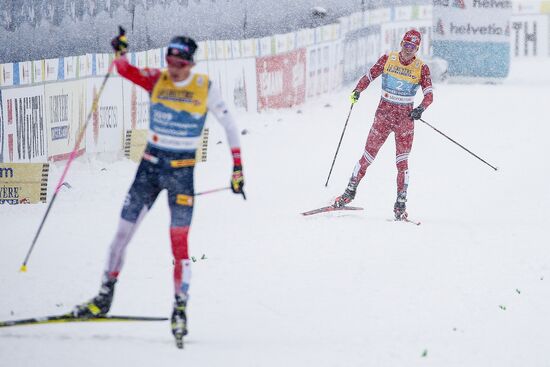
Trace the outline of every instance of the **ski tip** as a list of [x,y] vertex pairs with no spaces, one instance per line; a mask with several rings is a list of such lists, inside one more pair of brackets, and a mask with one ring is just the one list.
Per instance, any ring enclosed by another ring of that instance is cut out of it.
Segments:
[[27,267],[24,263],[20,268],[20,269],[19,271],[23,273],[27,272]]

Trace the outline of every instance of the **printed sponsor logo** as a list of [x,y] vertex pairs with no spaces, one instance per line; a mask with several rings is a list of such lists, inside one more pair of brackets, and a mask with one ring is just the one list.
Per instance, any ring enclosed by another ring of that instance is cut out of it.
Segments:
[[93,109],[92,118],[93,136],[95,144],[97,145],[99,134],[99,112],[97,106],[98,101],[97,100],[97,90],[95,86],[94,86],[93,90],[92,105],[92,111]]
[[8,100],[7,101],[7,115],[8,119],[7,124],[9,125],[13,124],[13,101],[14,100],[10,99]]
[[[32,96],[12,99],[14,105],[12,111],[16,128],[16,143],[18,158],[27,160],[44,155],[46,150],[45,139],[46,128],[43,113],[43,96]],[[8,124],[10,124],[10,111],[8,111]]]
[[132,83],[131,92],[130,102],[131,108],[130,115],[131,127],[132,129],[136,129],[137,123],[137,94],[136,85]]
[[55,95],[49,97],[50,114],[50,123],[55,123],[64,122],[68,121],[68,103],[69,97],[67,93],[62,95]]
[[453,7],[462,9],[466,9],[465,8],[464,0],[434,0],[433,4],[434,6],[449,7]]
[[159,110],[153,110],[154,120],[159,122],[164,121],[171,121],[173,117],[171,113],[167,112],[157,111]]
[[193,99],[194,94],[192,91],[184,90],[165,89],[161,89],[158,94],[158,98],[161,100],[189,103],[196,105],[200,105],[202,103],[198,100]]
[[494,23],[487,26],[475,26],[468,22],[466,25],[458,25],[452,22],[451,21],[449,30],[451,34],[466,35],[506,35],[506,28],[498,26]]
[[116,128],[118,125],[118,110],[116,106],[103,106],[101,107],[100,108],[100,128]]
[[2,68],[3,75],[3,79],[4,81],[8,81],[12,79],[12,75],[11,71],[7,70],[4,66],[4,68]]
[[25,63],[21,65],[21,80],[27,82],[30,77],[30,73],[28,69],[29,69],[27,64]]
[[537,56],[538,53],[540,53],[537,34],[537,22],[533,21],[532,23],[524,22],[513,22],[512,27],[514,30],[514,56]]
[[436,33],[441,35],[445,35],[444,26],[443,22],[441,18],[439,18],[437,22],[435,31]]
[[512,8],[512,1],[508,0],[473,0],[473,2],[472,6],[475,8],[480,8],[491,9],[496,8],[507,9]]
[[176,203],[177,205],[188,206],[192,206],[193,204],[193,197],[191,196],[186,195],[182,194],[178,194],[176,197]]
[[396,65],[390,65],[388,68],[388,73],[392,73],[408,77],[415,79],[417,78],[412,74],[410,69],[401,67]]
[[51,140],[53,141],[63,139],[67,139],[68,135],[69,127],[68,125],[63,125],[65,126],[53,127],[51,129]]
[[256,61],[256,65],[258,108],[260,110],[268,108],[285,108],[304,102],[306,91],[306,81],[305,83],[306,71],[305,63],[306,57],[306,50],[302,48],[283,55],[278,55],[259,58]]
[[46,74],[48,78],[57,74],[54,66],[52,65],[48,65],[47,63],[46,68]]
[[13,168],[0,168],[0,178],[4,178],[2,177],[9,178],[7,177],[11,178],[14,177],[14,173]]
[[266,97],[278,95],[283,93],[283,71],[275,71],[273,72],[265,72],[260,74],[260,81],[259,79],[260,86],[261,96]]
[[18,204],[19,202],[19,187],[8,187],[2,186],[4,187],[0,187],[0,204],[5,204],[3,203],[12,204]]
[[0,90],[0,162],[3,162],[4,160],[3,156],[5,140],[4,139],[5,129],[4,120],[3,116],[4,116],[3,110],[2,95],[1,88]]

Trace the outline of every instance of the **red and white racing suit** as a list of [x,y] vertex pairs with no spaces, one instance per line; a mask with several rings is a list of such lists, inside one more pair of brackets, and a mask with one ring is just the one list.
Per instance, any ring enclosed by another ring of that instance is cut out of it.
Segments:
[[367,138],[364,153],[356,165],[351,179],[358,184],[365,174],[368,167],[374,160],[379,150],[391,132],[395,133],[397,176],[397,193],[406,193],[408,182],[408,157],[412,147],[414,132],[414,121],[409,115],[413,108],[414,97],[419,86],[422,87],[424,97],[420,105],[425,109],[433,102],[432,86],[429,67],[416,57],[405,63],[398,52],[392,52],[381,57],[360,80],[355,89],[360,92],[367,88],[371,82],[379,76],[383,74],[382,91],[382,96],[375,115],[374,122]]

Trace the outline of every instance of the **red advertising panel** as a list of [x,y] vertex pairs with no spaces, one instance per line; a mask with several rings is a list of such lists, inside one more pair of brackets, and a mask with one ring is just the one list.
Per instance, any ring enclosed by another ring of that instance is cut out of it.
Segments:
[[265,109],[288,108],[305,102],[306,65],[306,53],[304,47],[288,53],[273,56],[259,57],[256,60],[257,85],[258,103],[258,112]]

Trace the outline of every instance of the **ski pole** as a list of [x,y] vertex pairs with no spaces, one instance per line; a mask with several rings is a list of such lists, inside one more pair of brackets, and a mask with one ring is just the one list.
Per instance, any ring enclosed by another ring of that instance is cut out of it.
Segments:
[[46,219],[56,198],[58,193],[63,185],[65,177],[72,162],[76,156],[79,147],[85,133],[91,117],[93,113],[97,110],[99,99],[108,79],[112,73],[114,63],[111,63],[102,83],[97,95],[92,102],[91,108],[86,118],[85,123],[78,136],[74,148],[71,153],[66,164],[63,172],[58,182],[51,200],[44,215],[32,242],[32,243],[21,266],[20,271],[25,273],[27,270],[27,264],[34,247],[40,234]]
[[474,153],[469,150],[465,147],[442,132],[427,122],[420,118],[419,120],[436,131],[437,132],[445,137],[466,151],[487,165],[496,171],[498,170],[498,168],[492,165]]
[[[222,191],[231,189],[231,187],[222,187],[224,188],[219,188],[205,191],[196,193],[195,192],[194,196],[198,196],[212,193]],[[243,189],[241,189],[241,193],[244,199],[245,200],[246,200],[246,196]]]
[[347,118],[345,122],[345,125],[340,138],[332,163],[327,179],[325,185],[325,187],[327,187],[336,158],[342,141],[348,122],[354,105],[353,102],[350,107],[350,109]]
[[222,187],[224,188],[220,188],[208,190],[196,193],[193,195],[196,196],[204,195],[208,194],[221,191],[228,190],[231,188],[229,187]]

